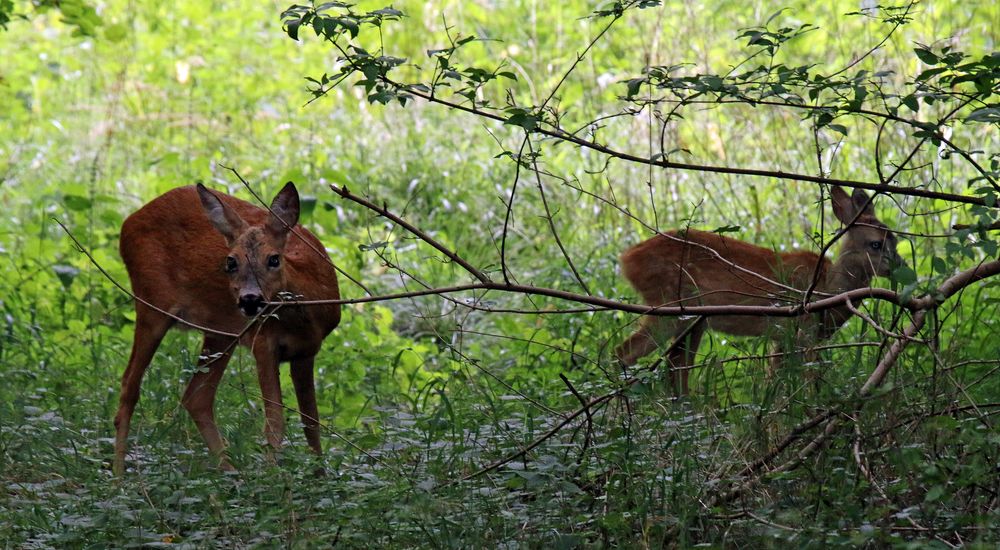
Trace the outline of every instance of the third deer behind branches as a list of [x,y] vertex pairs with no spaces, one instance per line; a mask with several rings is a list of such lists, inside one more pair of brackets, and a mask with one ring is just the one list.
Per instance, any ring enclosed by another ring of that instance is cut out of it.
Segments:
[[[767,305],[802,302],[803,292],[816,281],[815,292],[833,294],[869,286],[873,276],[888,276],[893,268],[903,262],[896,252],[896,238],[888,228],[876,218],[868,196],[859,188],[850,196],[838,186],[832,190],[832,205],[836,217],[847,226],[836,261],[832,262],[812,252],[780,253],[708,232],[694,230],[674,231],[655,236],[625,251],[620,258],[624,275],[649,306],[710,305]],[[691,330],[687,337],[674,348],[668,358],[674,390],[683,395],[687,392],[688,370],[706,327],[734,335],[779,337],[783,331],[770,329],[792,325],[775,317],[731,316],[712,316]],[[661,316],[644,316],[639,329],[616,349],[616,355],[625,365],[632,365],[640,358],[669,343],[689,322]],[[845,305],[820,313],[801,328],[795,338],[797,344],[828,338],[852,315]]]

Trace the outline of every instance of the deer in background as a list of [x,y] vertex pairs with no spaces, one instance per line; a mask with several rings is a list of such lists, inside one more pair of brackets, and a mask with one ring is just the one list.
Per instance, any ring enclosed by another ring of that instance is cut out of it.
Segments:
[[[893,268],[903,262],[896,252],[896,239],[892,232],[876,218],[869,197],[858,188],[850,196],[839,187],[832,187],[832,204],[835,217],[847,226],[836,261],[832,262],[810,251],[780,253],[713,233],[689,229],[659,234],[625,251],[620,258],[624,276],[649,306],[715,305],[771,305],[781,301],[802,302],[803,292],[814,284],[818,293],[834,294],[869,286],[873,276],[888,276]],[[672,349],[667,357],[673,389],[681,396],[688,391],[688,371],[706,327],[739,336],[781,335],[781,328],[795,325],[777,318],[721,315],[709,317],[690,330],[687,336]],[[640,358],[669,343],[688,322],[661,316],[643,316],[640,328],[616,348],[616,356],[626,365],[633,365]],[[795,339],[798,346],[830,337],[852,314],[845,305],[815,315],[801,326]]]
[[335,268],[317,238],[298,224],[299,196],[291,181],[275,196],[269,211],[197,184],[168,191],[128,217],[121,226],[120,249],[136,299],[135,334],[130,358],[123,376],[119,406],[115,419],[116,432],[113,470],[120,476],[124,471],[130,421],[138,400],[142,378],[167,330],[176,325],[182,328],[199,327],[205,335],[197,369],[181,400],[222,469],[232,470],[214,415],[214,402],[219,383],[237,341],[223,333],[240,334],[238,343],[251,349],[254,356],[265,410],[265,436],[272,449],[280,449],[284,435],[284,417],[278,367],[281,362],[291,362],[291,375],[308,445],[319,455],[321,451],[319,425],[313,374],[315,357],[324,338],[340,323],[340,305],[297,306],[281,305],[271,311],[266,305],[285,295],[307,300],[340,299]]

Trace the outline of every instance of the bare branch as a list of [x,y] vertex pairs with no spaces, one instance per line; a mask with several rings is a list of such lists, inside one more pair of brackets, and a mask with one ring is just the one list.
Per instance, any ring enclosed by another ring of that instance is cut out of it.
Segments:
[[458,255],[422,231],[391,212],[383,206],[381,207],[363,198],[353,194],[345,187],[341,187],[331,184],[329,188],[342,197],[357,203],[400,225],[433,247],[463,268],[483,283],[489,283],[490,279],[481,271],[470,264]]

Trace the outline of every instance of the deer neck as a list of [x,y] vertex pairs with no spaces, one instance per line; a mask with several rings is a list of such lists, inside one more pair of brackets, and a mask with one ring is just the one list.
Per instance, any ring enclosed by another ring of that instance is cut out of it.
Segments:
[[[817,289],[822,292],[830,294],[837,294],[848,291],[869,286],[872,278],[867,269],[857,260],[858,254],[847,253],[838,256],[837,261],[830,265]],[[852,313],[846,305],[840,305],[824,311],[821,315],[822,321],[818,329],[821,338],[827,338],[832,334],[851,317]]]
[[832,264],[825,280],[824,291],[830,293],[839,293],[870,286],[872,278],[871,271],[857,258],[865,256],[861,254],[848,252],[839,256],[836,262]]

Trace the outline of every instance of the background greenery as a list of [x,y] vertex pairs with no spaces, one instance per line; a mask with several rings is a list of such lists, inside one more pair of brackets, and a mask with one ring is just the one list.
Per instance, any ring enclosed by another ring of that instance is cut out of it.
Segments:
[[[478,312],[435,297],[351,306],[316,363],[328,476],[316,480],[298,429],[278,465],[268,464],[261,450],[262,415],[250,356],[240,353],[230,366],[216,408],[240,476],[216,473],[178,398],[199,354],[198,335],[176,331],[167,338],[145,380],[133,427],[132,471],[120,482],[110,476],[112,417],[132,334],[130,301],[74,247],[61,222],[115,281],[128,281],[116,250],[123,217],[166,189],[198,181],[247,197],[231,166],[267,196],[291,179],[310,200],[304,222],[327,246],[335,262],[378,294],[468,282],[469,276],[411,235],[330,192],[330,182],[372,196],[494,275],[499,268],[499,241],[516,166],[501,153],[519,148],[523,131],[423,103],[374,105],[349,81],[313,103],[304,78],[334,71],[337,55],[310,33],[295,43],[281,29],[282,2],[94,2],[99,22],[13,2],[28,19],[13,18],[0,38],[0,310],[0,538],[7,547],[314,545],[335,540],[346,545],[493,547],[717,545],[996,545],[998,533],[997,337],[995,284],[978,284],[940,310],[926,335],[934,344],[908,348],[888,387],[860,407],[852,427],[831,437],[826,451],[711,510],[701,507],[704,496],[817,410],[850,399],[882,353],[881,336],[855,318],[834,338],[832,349],[822,365],[792,365],[766,380],[763,341],[713,335],[702,344],[691,399],[673,402],[656,375],[594,414],[591,433],[578,421],[520,459],[467,481],[454,482],[534,440],[580,404],[559,375],[588,398],[614,390],[621,379],[609,353],[636,319],[619,313],[553,314],[574,305],[535,297],[489,293],[489,306],[533,314]],[[813,249],[833,231],[815,184],[761,178],[649,169],[555,143],[541,143],[545,192],[558,234],[592,293],[635,302],[616,267],[619,251],[649,235],[639,223],[573,187],[608,196],[655,228],[740,226],[738,237],[769,247]],[[585,57],[554,99],[569,129],[620,111],[627,81],[649,65],[692,64],[688,71],[723,73],[748,55],[740,30],[774,21],[819,28],[781,48],[777,62],[837,70],[880,42],[890,27],[872,18],[846,15],[858,2],[675,2],[629,13]],[[384,49],[417,65],[403,68],[414,80],[434,68],[425,51],[448,46],[448,34],[479,37],[457,55],[463,65],[503,66],[517,78],[482,92],[495,103],[540,104],[606,22],[585,17],[600,6],[584,2],[470,2],[396,3],[407,17],[385,25]],[[814,135],[799,113],[748,106],[689,108],[666,128],[676,161],[818,174],[817,155],[832,177],[876,181],[871,145],[876,127],[859,120]],[[912,19],[859,67],[901,84],[922,69],[914,45],[952,46],[977,57],[997,50],[1000,8],[993,2],[934,1],[917,4]],[[880,219],[911,234],[899,248],[925,285],[985,258],[982,246],[963,255],[948,248],[950,226],[973,215],[938,201],[901,197],[877,202]],[[579,292],[551,232],[536,180],[523,178],[508,245],[508,266],[519,282]],[[969,195],[970,166],[927,146],[900,177],[901,184]],[[649,157],[656,123],[646,112],[603,120],[598,140]],[[955,142],[987,159],[998,154],[996,125],[956,124]],[[908,132],[891,127],[880,143],[887,164],[900,161],[917,142]],[[888,324],[896,312],[874,302],[866,310]],[[346,297],[361,297],[363,289],[341,280]],[[925,106],[918,116],[932,121],[935,107]]]

